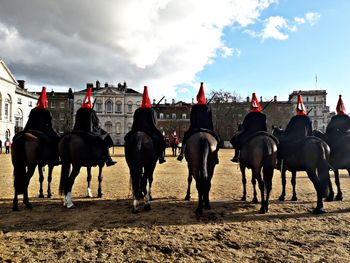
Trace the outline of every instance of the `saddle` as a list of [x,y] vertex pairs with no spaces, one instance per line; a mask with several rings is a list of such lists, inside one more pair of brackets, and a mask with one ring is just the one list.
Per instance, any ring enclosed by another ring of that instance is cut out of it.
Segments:
[[267,132],[263,131],[258,131],[260,132],[256,132],[250,135],[246,138],[244,143],[245,143],[249,141],[253,138],[257,136],[263,135],[268,137],[272,139],[273,139],[277,146],[279,144],[279,140],[273,135]]
[[40,143],[43,144],[50,144],[51,142],[50,137],[43,133],[43,132],[36,130],[32,130],[28,129],[26,130],[21,131],[17,133],[16,133],[14,137],[13,136],[13,141],[17,139],[19,137],[25,134],[25,133],[29,133],[33,135],[38,138]]
[[188,138],[194,134],[200,132],[205,132],[210,134],[217,140],[218,144],[219,145],[221,141],[220,138],[217,133],[209,129],[203,128],[194,128],[189,131]]
[[[73,131],[70,133],[67,134],[72,134],[80,136],[86,143],[88,145],[104,145],[104,141],[103,140],[99,135],[95,135],[95,134],[84,131],[78,130],[74,131]],[[64,136],[67,135],[66,133]]]

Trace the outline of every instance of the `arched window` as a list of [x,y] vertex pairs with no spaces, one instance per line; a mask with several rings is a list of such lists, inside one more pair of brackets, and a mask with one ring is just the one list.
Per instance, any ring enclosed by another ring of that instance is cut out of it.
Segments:
[[[82,100],[80,99],[75,102],[78,109],[79,108],[82,106]],[[54,108],[56,107],[54,106],[56,106],[54,101],[51,102],[51,107]]]
[[122,113],[122,102],[121,101],[117,101],[116,104],[116,113]]
[[112,113],[113,111],[113,102],[111,100],[107,100],[105,103],[105,112],[108,113]]
[[128,132],[131,131],[132,125],[133,124],[129,123],[127,125]]
[[160,119],[164,119],[164,113],[160,113],[159,116]]
[[23,130],[23,113],[21,109],[20,110],[19,108],[15,114],[15,132],[19,132],[19,131]]
[[127,104],[128,108],[127,112],[130,113],[132,113],[132,103],[130,100]]
[[100,99],[99,98],[96,102],[96,112],[102,112],[102,100]]
[[318,129],[318,124],[317,120],[314,120],[313,127],[313,129]]
[[105,124],[105,128],[108,133],[112,132],[112,123],[110,122],[106,122]]
[[12,100],[10,95],[8,94],[4,101],[4,119],[11,121],[12,121]]
[[2,95],[0,91],[0,121],[2,118]]

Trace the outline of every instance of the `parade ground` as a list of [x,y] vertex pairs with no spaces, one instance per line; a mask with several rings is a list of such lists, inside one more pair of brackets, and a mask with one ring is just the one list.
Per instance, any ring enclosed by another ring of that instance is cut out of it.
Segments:
[[[86,198],[86,168],[82,169],[74,184],[72,194],[76,208],[69,210],[62,205],[62,198],[58,192],[58,188],[61,166],[54,168],[52,186],[53,198],[38,198],[39,190],[39,178],[37,170],[30,183],[29,194],[33,207],[31,210],[25,208],[20,197],[19,212],[12,212],[13,184],[13,168],[9,154],[0,154],[0,262],[38,262],[42,261],[57,262],[240,262],[348,262],[350,257],[350,178],[345,170],[341,171],[340,179],[344,197],[344,201],[324,202],[326,214],[314,215],[310,212],[316,205],[316,193],[306,174],[302,172],[297,174],[297,201],[290,201],[291,195],[290,173],[287,173],[287,193],[285,202],[277,201],[281,190],[280,172],[275,170],[269,212],[262,215],[258,213],[261,204],[252,204],[252,189],[250,171],[247,184],[248,198],[246,202],[240,201],[242,194],[241,175],[237,165],[229,161],[234,151],[223,149],[219,151],[219,164],[215,170],[210,194],[211,210],[205,210],[203,216],[197,217],[194,212],[197,204],[197,192],[193,180],[191,201],[184,201],[187,187],[187,165],[185,161],[180,163],[170,155],[170,148],[167,149],[167,163],[156,166],[152,192],[153,200],[150,211],[141,210],[138,214],[132,214],[132,200],[129,194],[129,172],[124,156],[124,149],[120,147],[114,149],[114,157],[118,162],[115,166],[105,167],[103,171],[103,198]],[[97,171],[94,167],[92,182],[93,195],[97,196]],[[47,183],[47,168],[45,174],[44,193],[46,197]],[[333,172],[330,173],[335,190]]]

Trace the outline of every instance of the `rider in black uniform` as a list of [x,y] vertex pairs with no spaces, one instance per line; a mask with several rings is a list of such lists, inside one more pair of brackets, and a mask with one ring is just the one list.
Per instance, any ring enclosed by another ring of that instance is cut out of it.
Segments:
[[[46,95],[46,88],[42,86],[42,91],[35,108],[30,111],[29,118],[23,131],[38,131],[44,134],[47,138],[45,138],[51,146],[53,150],[53,164],[59,164],[58,149],[58,142],[60,138],[57,132],[53,129],[52,124],[52,117],[51,113],[48,109],[48,103]],[[41,136],[38,134],[39,138]]]
[[279,161],[284,158],[291,152],[295,151],[298,144],[297,143],[302,140],[308,136],[312,136],[312,124],[311,120],[307,115],[302,99],[301,95],[298,95],[297,109],[297,115],[292,117],[286,128],[283,136],[280,141],[278,152],[278,157]]
[[267,131],[266,119],[266,115],[262,112],[262,108],[259,102],[255,93],[253,93],[251,102],[250,107],[250,113],[247,114],[244,119],[240,129],[237,134],[234,135],[230,141],[234,148],[235,148],[235,152],[234,157],[230,160],[233,162],[238,162],[238,154],[241,148],[248,138],[255,133],[261,131]]
[[156,146],[160,164],[166,162],[164,157],[165,149],[166,145],[162,133],[156,128],[157,120],[156,113],[151,107],[151,103],[148,94],[148,90],[147,86],[144,86],[144,89],[141,106],[135,112],[133,118],[133,124],[130,132],[127,133],[125,137],[125,142],[128,138],[128,137],[136,132],[141,131],[147,133],[152,139]]
[[196,132],[203,131],[207,132],[213,135],[219,143],[219,137],[214,131],[212,119],[212,112],[210,107],[206,103],[205,95],[204,93],[203,82],[201,82],[200,90],[197,95],[197,104],[193,105],[191,110],[190,117],[190,125],[189,129],[185,132],[183,137],[181,151],[177,159],[177,160],[182,161],[185,152],[187,139]]
[[99,118],[93,108],[92,100],[91,97],[92,89],[93,88],[89,87],[81,107],[76,114],[75,123],[73,131],[81,131],[86,132],[99,137],[103,140],[103,144],[105,160],[107,166],[111,166],[118,163],[112,159],[109,153],[109,148],[114,145],[113,141],[110,135],[104,130],[100,126]]

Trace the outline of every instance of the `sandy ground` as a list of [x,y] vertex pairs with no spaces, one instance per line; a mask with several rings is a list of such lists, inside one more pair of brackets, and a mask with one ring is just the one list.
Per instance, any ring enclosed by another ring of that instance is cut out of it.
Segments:
[[[264,215],[258,214],[259,205],[240,201],[242,193],[241,177],[236,165],[229,161],[233,150],[221,150],[219,155],[220,163],[216,169],[212,183],[211,198],[212,210],[204,210],[204,215],[198,219],[194,213],[197,197],[195,184],[192,185],[192,201],[183,201],[187,185],[187,167],[185,162],[180,163],[170,156],[170,149],[166,164],[156,166],[154,177],[152,211],[143,211],[138,214],[131,214],[132,200],[128,198],[129,186],[129,173],[123,154],[123,148],[119,148],[115,150],[118,165],[104,169],[104,198],[86,198],[86,172],[83,168],[73,187],[73,199],[77,207],[71,210],[64,208],[58,190],[60,168],[54,169],[53,186],[54,196],[50,199],[38,199],[38,173],[33,176],[30,186],[30,198],[34,209],[27,210],[20,201],[20,212],[12,212],[13,185],[12,166],[9,155],[0,155],[0,262],[36,262],[41,261],[88,262],[247,262],[350,262],[350,179],[343,170],[341,174],[344,201],[324,203],[328,214],[314,215],[309,212],[315,206],[316,194],[306,174],[300,172],[297,177],[297,185],[298,201],[278,202],[281,189],[279,172],[275,172],[270,209],[269,213]],[[93,195],[97,195],[97,169],[93,169]],[[287,200],[291,199],[290,173],[288,174]],[[248,183],[248,199],[252,200],[252,186]]]

